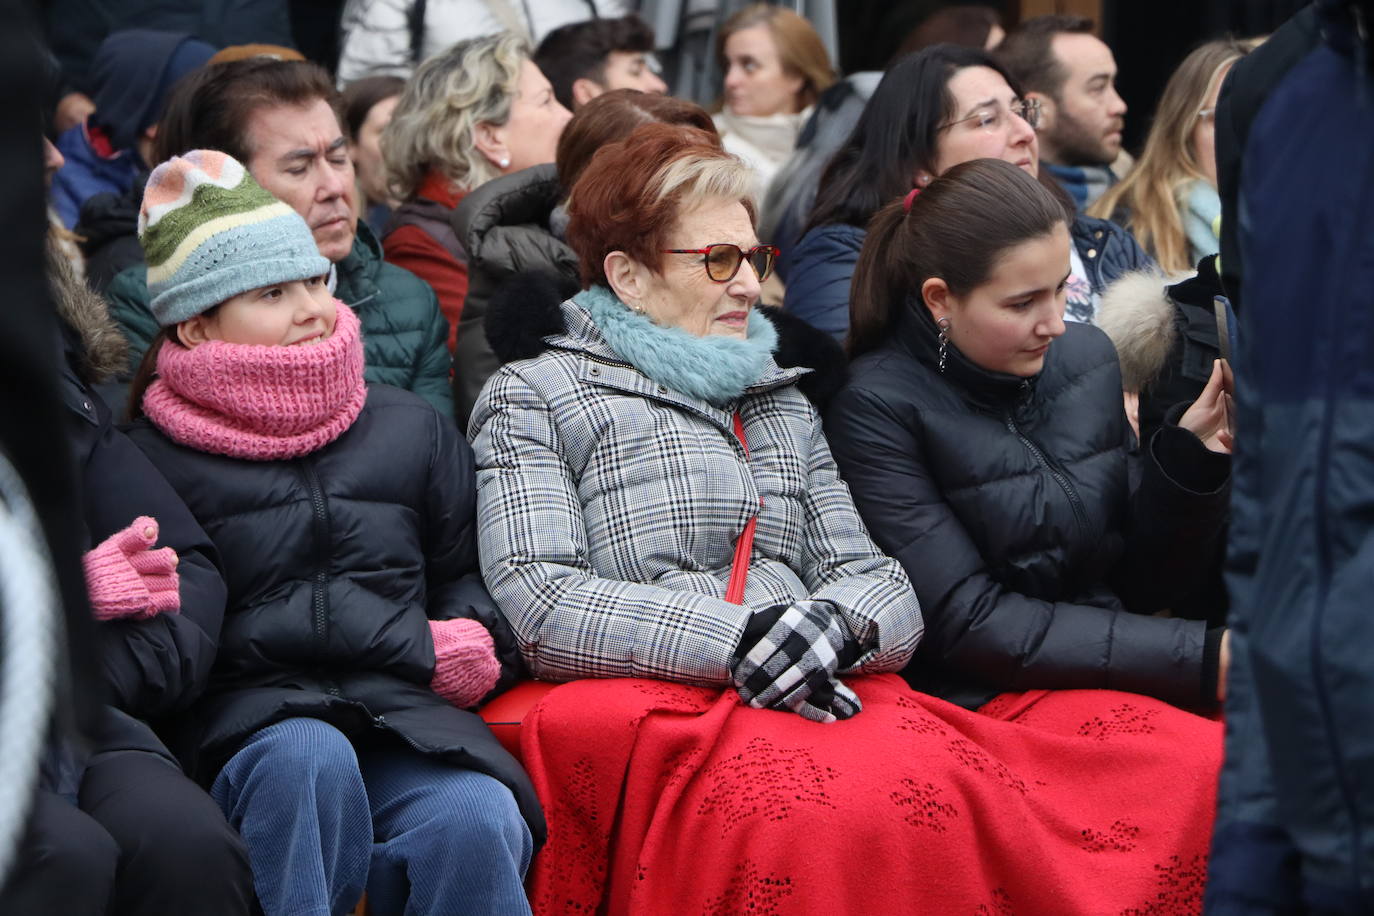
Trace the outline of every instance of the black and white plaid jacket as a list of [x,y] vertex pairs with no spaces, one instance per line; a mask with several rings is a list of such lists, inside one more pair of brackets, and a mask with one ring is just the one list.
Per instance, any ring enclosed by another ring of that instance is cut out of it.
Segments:
[[[732,413],[661,386],[617,356],[582,309],[569,301],[561,306],[565,332],[544,339],[548,349],[537,357],[506,364],[486,385],[469,422],[477,464],[481,567],[489,589],[517,633],[525,659],[536,676],[550,681],[587,677],[648,677],[705,685],[729,684],[733,658],[752,610],[810,601],[837,615],[863,650],[851,671],[896,671],[908,662],[924,630],[918,602],[902,568],[873,545],[832,458],[816,411],[794,383],[805,370],[770,367],[737,401],[751,454],[747,459],[733,432]],[[724,601],[736,539],[762,500],[743,607]]]

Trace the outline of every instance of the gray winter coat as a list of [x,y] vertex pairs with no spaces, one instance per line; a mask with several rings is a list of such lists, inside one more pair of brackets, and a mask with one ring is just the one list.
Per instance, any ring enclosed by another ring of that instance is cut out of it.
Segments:
[[[565,332],[548,336],[542,355],[506,364],[488,382],[469,422],[477,464],[481,567],[492,594],[516,631],[524,657],[536,676],[554,681],[583,677],[648,677],[702,685],[730,684],[732,661],[752,612],[807,600],[838,616],[863,651],[850,671],[898,671],[912,655],[923,629],[918,603],[903,569],[874,546],[835,467],[817,413],[795,383],[804,370],[769,367],[737,402],[750,452],[747,459],[733,432],[732,413],[659,385],[615,354],[584,309],[569,301],[561,306]],[[737,537],[754,514],[759,517],[743,606],[723,600]]]

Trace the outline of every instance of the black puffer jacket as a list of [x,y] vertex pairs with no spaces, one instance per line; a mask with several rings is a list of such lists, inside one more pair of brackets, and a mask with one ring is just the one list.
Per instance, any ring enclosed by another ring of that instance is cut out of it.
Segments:
[[906,674],[917,688],[974,708],[999,691],[1035,688],[1110,688],[1150,694],[1188,706],[1214,701],[1220,630],[1208,632],[1204,622],[1147,616],[1194,587],[1225,517],[1230,459],[1210,453],[1193,434],[1174,426],[1161,430],[1137,468],[1122,404],[1120,375],[1111,342],[1095,327],[1073,324],[1050,348],[1040,376],[1028,380],[979,369],[951,347],[946,372],[936,369],[936,330],[927,310],[905,309],[889,342],[852,364],[850,382],[830,406],[826,422],[833,452],[876,542],[904,564],[925,612],[928,632]]
[[485,326],[489,303],[498,289],[513,277],[534,272],[553,277],[566,297],[577,290],[578,261],[571,248],[551,231],[550,218],[562,195],[554,165],[535,166],[489,182],[465,196],[453,213],[452,226],[468,256],[469,284],[457,332],[453,386],[456,419],[463,429],[484,383],[501,365],[487,341]]
[[471,450],[449,422],[416,395],[385,386],[370,386],[363,411],[340,439],[297,460],[256,462],[217,456],[177,445],[144,419],[129,433],[184,498],[220,551],[230,595],[212,683],[191,715],[179,746],[197,777],[208,781],[253,732],[284,718],[302,716],[325,720],[355,738],[387,731],[418,750],[498,778],[512,789],[536,839],[542,842],[544,822],[529,778],[475,714],[454,708],[429,688],[435,657],[427,619],[477,618],[495,632],[504,622],[477,574],[474,467]]
[[[102,356],[119,334],[104,312],[104,304],[66,275],[53,288],[64,320],[62,382],[69,446],[80,477],[87,551],[145,514],[158,520],[158,547],[168,546],[177,551],[181,612],[164,613],[145,620],[108,621],[95,625],[98,663],[107,706],[91,732],[87,750],[94,754],[137,749],[174,759],[149,725],[163,722],[191,706],[209,681],[225,606],[225,586],[218,568],[215,548],[179,496],[146,457],[112,422],[110,409],[91,386],[103,368],[120,364],[122,351]],[[84,754],[64,758],[78,769],[59,778],[64,788],[77,784]]]

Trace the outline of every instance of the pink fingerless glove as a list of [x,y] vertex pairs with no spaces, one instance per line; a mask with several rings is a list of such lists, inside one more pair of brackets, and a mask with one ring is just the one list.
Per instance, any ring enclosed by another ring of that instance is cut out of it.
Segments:
[[115,533],[84,555],[83,563],[93,615],[99,620],[142,619],[161,613],[178,613],[180,608],[178,558],[172,547],[151,550],[158,537],[158,524],[152,517],[140,516],[127,528]]
[[500,667],[491,635],[480,622],[469,619],[429,620],[436,656],[435,672],[430,686],[436,693],[458,708],[469,708],[477,704],[496,684],[500,674]]

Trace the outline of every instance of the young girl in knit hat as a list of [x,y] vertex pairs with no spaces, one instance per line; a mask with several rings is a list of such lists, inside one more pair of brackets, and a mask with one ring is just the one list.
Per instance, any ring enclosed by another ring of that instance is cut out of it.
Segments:
[[[502,622],[476,571],[473,455],[448,419],[409,391],[364,384],[359,321],[325,286],[328,267],[301,217],[258,186],[240,163],[220,152],[194,151],[157,166],[148,182],[139,221],[153,312],[161,327],[131,390],[132,436],[182,496],[217,548],[229,594],[212,682],[177,732],[182,756],[247,842],[257,894],[266,914],[346,914],[367,889],[370,913],[500,914],[529,912],[521,881],[544,825],[529,779],[474,713],[463,711],[494,690],[501,670],[491,632]],[[505,657],[516,654],[504,628],[496,632]]]

